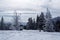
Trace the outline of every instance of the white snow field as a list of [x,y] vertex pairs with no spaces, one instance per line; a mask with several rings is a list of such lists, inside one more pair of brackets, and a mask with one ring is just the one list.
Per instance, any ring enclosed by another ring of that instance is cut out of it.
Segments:
[[21,31],[0,31],[0,40],[60,40],[60,33],[58,32],[40,32],[37,30],[25,30]]

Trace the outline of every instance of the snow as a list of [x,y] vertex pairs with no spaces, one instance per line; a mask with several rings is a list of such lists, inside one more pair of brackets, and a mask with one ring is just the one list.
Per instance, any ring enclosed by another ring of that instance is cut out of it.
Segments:
[[18,31],[14,30],[16,31],[0,31],[0,40],[60,40],[60,33],[58,32],[42,32],[44,31],[40,32],[37,30],[28,30]]

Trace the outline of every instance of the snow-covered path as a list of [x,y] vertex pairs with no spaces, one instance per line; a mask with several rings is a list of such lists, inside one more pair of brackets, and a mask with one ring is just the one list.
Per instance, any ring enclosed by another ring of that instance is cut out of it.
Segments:
[[40,32],[37,30],[24,30],[22,31],[0,31],[0,40],[60,40],[60,33],[56,32],[58,33],[55,32],[51,32],[53,33],[49,32],[50,33],[46,32]]

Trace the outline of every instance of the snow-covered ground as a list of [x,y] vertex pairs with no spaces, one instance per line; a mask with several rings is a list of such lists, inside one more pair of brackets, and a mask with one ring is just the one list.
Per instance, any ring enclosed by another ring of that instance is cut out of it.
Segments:
[[40,32],[37,30],[24,30],[22,31],[0,31],[0,40],[60,40],[60,33],[56,32],[48,32],[50,33],[46,32]]

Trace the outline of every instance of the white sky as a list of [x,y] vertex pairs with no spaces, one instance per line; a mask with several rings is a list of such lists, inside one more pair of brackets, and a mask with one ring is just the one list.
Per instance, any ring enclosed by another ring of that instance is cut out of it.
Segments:
[[[48,7],[51,12],[52,16],[55,17],[60,16],[60,0],[0,0],[0,15],[7,15],[5,14],[9,12],[12,13],[8,15],[10,15],[14,12],[10,12],[15,10],[19,11],[18,10],[22,13],[36,13],[34,12],[38,13],[41,13],[41,11],[45,12],[46,11],[46,7]],[[34,14],[22,14],[21,16],[21,20],[25,22],[25,20],[26,22],[28,18],[31,17],[35,18],[37,16]],[[5,19],[7,19],[8,21],[8,18]],[[10,18],[11,19],[10,17],[9,20]]]

